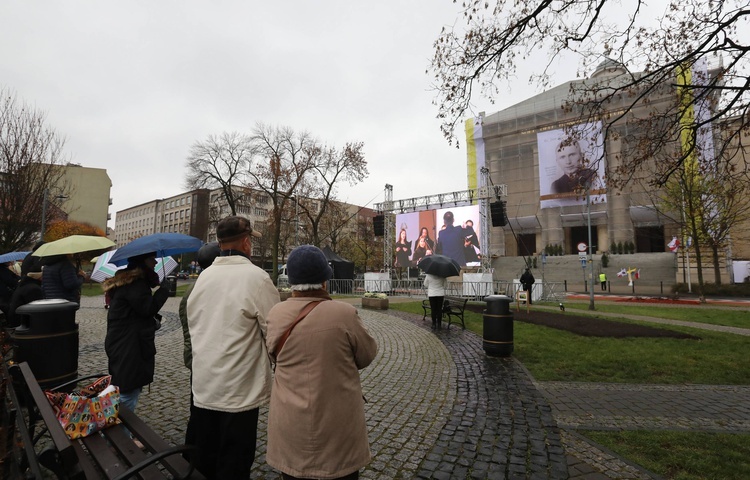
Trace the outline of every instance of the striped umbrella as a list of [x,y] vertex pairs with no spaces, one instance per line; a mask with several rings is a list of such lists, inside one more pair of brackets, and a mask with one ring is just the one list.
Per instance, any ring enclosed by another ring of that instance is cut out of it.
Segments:
[[[104,253],[97,258],[96,263],[91,274],[91,279],[100,283],[109,278],[113,277],[118,270],[126,268],[126,265],[118,266],[108,262],[117,250],[113,250]],[[163,281],[164,277],[176,269],[179,264],[170,256],[161,258],[157,258],[157,262],[155,269],[159,276],[160,281]]]

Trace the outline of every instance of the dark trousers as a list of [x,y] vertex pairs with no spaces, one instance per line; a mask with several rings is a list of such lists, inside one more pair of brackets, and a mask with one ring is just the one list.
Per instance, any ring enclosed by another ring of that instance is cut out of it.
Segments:
[[606,281],[602,281],[601,284],[601,289],[602,291],[606,291],[606,287],[607,283]]
[[230,480],[234,479],[247,480],[250,476],[250,472],[255,456],[259,409],[255,409],[236,413],[222,412],[193,407],[190,420],[191,427],[194,443],[198,450],[195,454],[195,467],[210,480]]
[[444,296],[430,296],[429,301],[431,310],[431,314],[432,324],[438,328],[441,328],[442,317],[442,313],[444,300]]
[[[356,471],[351,474],[347,475],[343,477],[339,477],[333,480],[357,480],[359,477],[359,471]],[[282,472],[282,476],[283,480],[315,480],[313,479],[304,479],[296,477],[283,473]]]

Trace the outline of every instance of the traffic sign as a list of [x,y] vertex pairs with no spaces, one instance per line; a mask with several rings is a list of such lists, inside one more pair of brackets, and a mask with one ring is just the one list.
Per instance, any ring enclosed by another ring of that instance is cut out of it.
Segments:
[[580,242],[577,244],[577,248],[578,252],[586,252],[587,250],[587,246],[585,242]]
[[584,270],[587,266],[587,262],[586,258],[581,258],[581,265]]

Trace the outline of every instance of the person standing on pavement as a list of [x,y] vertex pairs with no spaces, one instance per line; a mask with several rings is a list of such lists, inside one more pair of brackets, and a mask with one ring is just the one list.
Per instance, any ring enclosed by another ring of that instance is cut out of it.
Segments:
[[441,330],[442,324],[443,304],[447,286],[447,279],[435,275],[425,274],[424,286],[426,290],[430,305],[433,330]]
[[602,271],[599,275],[599,280],[601,285],[601,289],[602,291],[606,291],[607,283],[607,277],[605,273],[603,272]]
[[[187,316],[187,302],[196,283],[192,283],[186,290],[180,302],[178,311],[180,320],[182,326],[184,343],[183,358],[185,366],[191,371],[191,380],[192,378],[192,347]],[[202,270],[207,269],[220,254],[220,249],[217,242],[211,242],[202,246],[198,251],[196,255],[196,259]],[[196,439],[192,421],[195,407],[191,390],[190,401],[190,415],[186,429],[185,438],[185,445],[195,445]],[[186,459],[190,459],[189,453],[184,455]]]
[[[120,387],[120,403],[134,412],[143,387],[153,382],[156,356],[155,335],[158,326],[155,316],[167,301],[169,294],[169,286],[166,280],[159,285],[159,276],[154,270],[156,263],[156,253],[152,252],[128,258],[128,266],[103,282],[103,290],[109,293],[111,301],[107,316],[107,327],[105,339],[105,350],[108,360],[108,369],[112,377],[112,384]],[[160,287],[152,295],[152,287]]]
[[527,293],[527,300],[529,305],[533,304],[532,303],[532,289],[534,282],[535,284],[535,279],[529,268],[526,268],[525,271],[520,278],[520,283],[522,284],[523,288]]
[[219,221],[216,231],[221,252],[210,267],[201,272],[187,301],[188,328],[192,346],[192,391],[195,407],[190,421],[195,435],[195,466],[208,479],[248,479],[255,455],[259,408],[269,401],[271,389],[271,367],[265,343],[268,315],[272,307],[279,302],[279,295],[268,274],[250,261],[253,237],[260,237],[260,233],[253,230],[248,219],[237,216],[230,216]]
[[325,254],[314,245],[302,245],[292,250],[287,261],[287,270],[292,291],[291,298],[273,307],[269,315],[267,347],[276,364],[268,421],[267,464],[281,471],[284,480],[311,479],[357,479],[361,468],[371,461],[359,370],[369,366],[377,354],[377,345],[352,305],[331,300],[325,288],[332,272]]

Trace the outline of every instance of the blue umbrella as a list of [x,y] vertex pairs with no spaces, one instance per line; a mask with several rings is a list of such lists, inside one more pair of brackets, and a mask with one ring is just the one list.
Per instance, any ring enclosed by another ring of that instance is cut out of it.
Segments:
[[203,243],[200,239],[187,235],[176,233],[157,233],[138,238],[118,249],[113,256],[109,259],[109,263],[119,266],[128,264],[128,258],[153,252],[155,252],[157,257],[165,257],[199,250]]
[[27,252],[11,252],[0,255],[0,263],[4,263],[23,260],[31,252],[25,251]]

